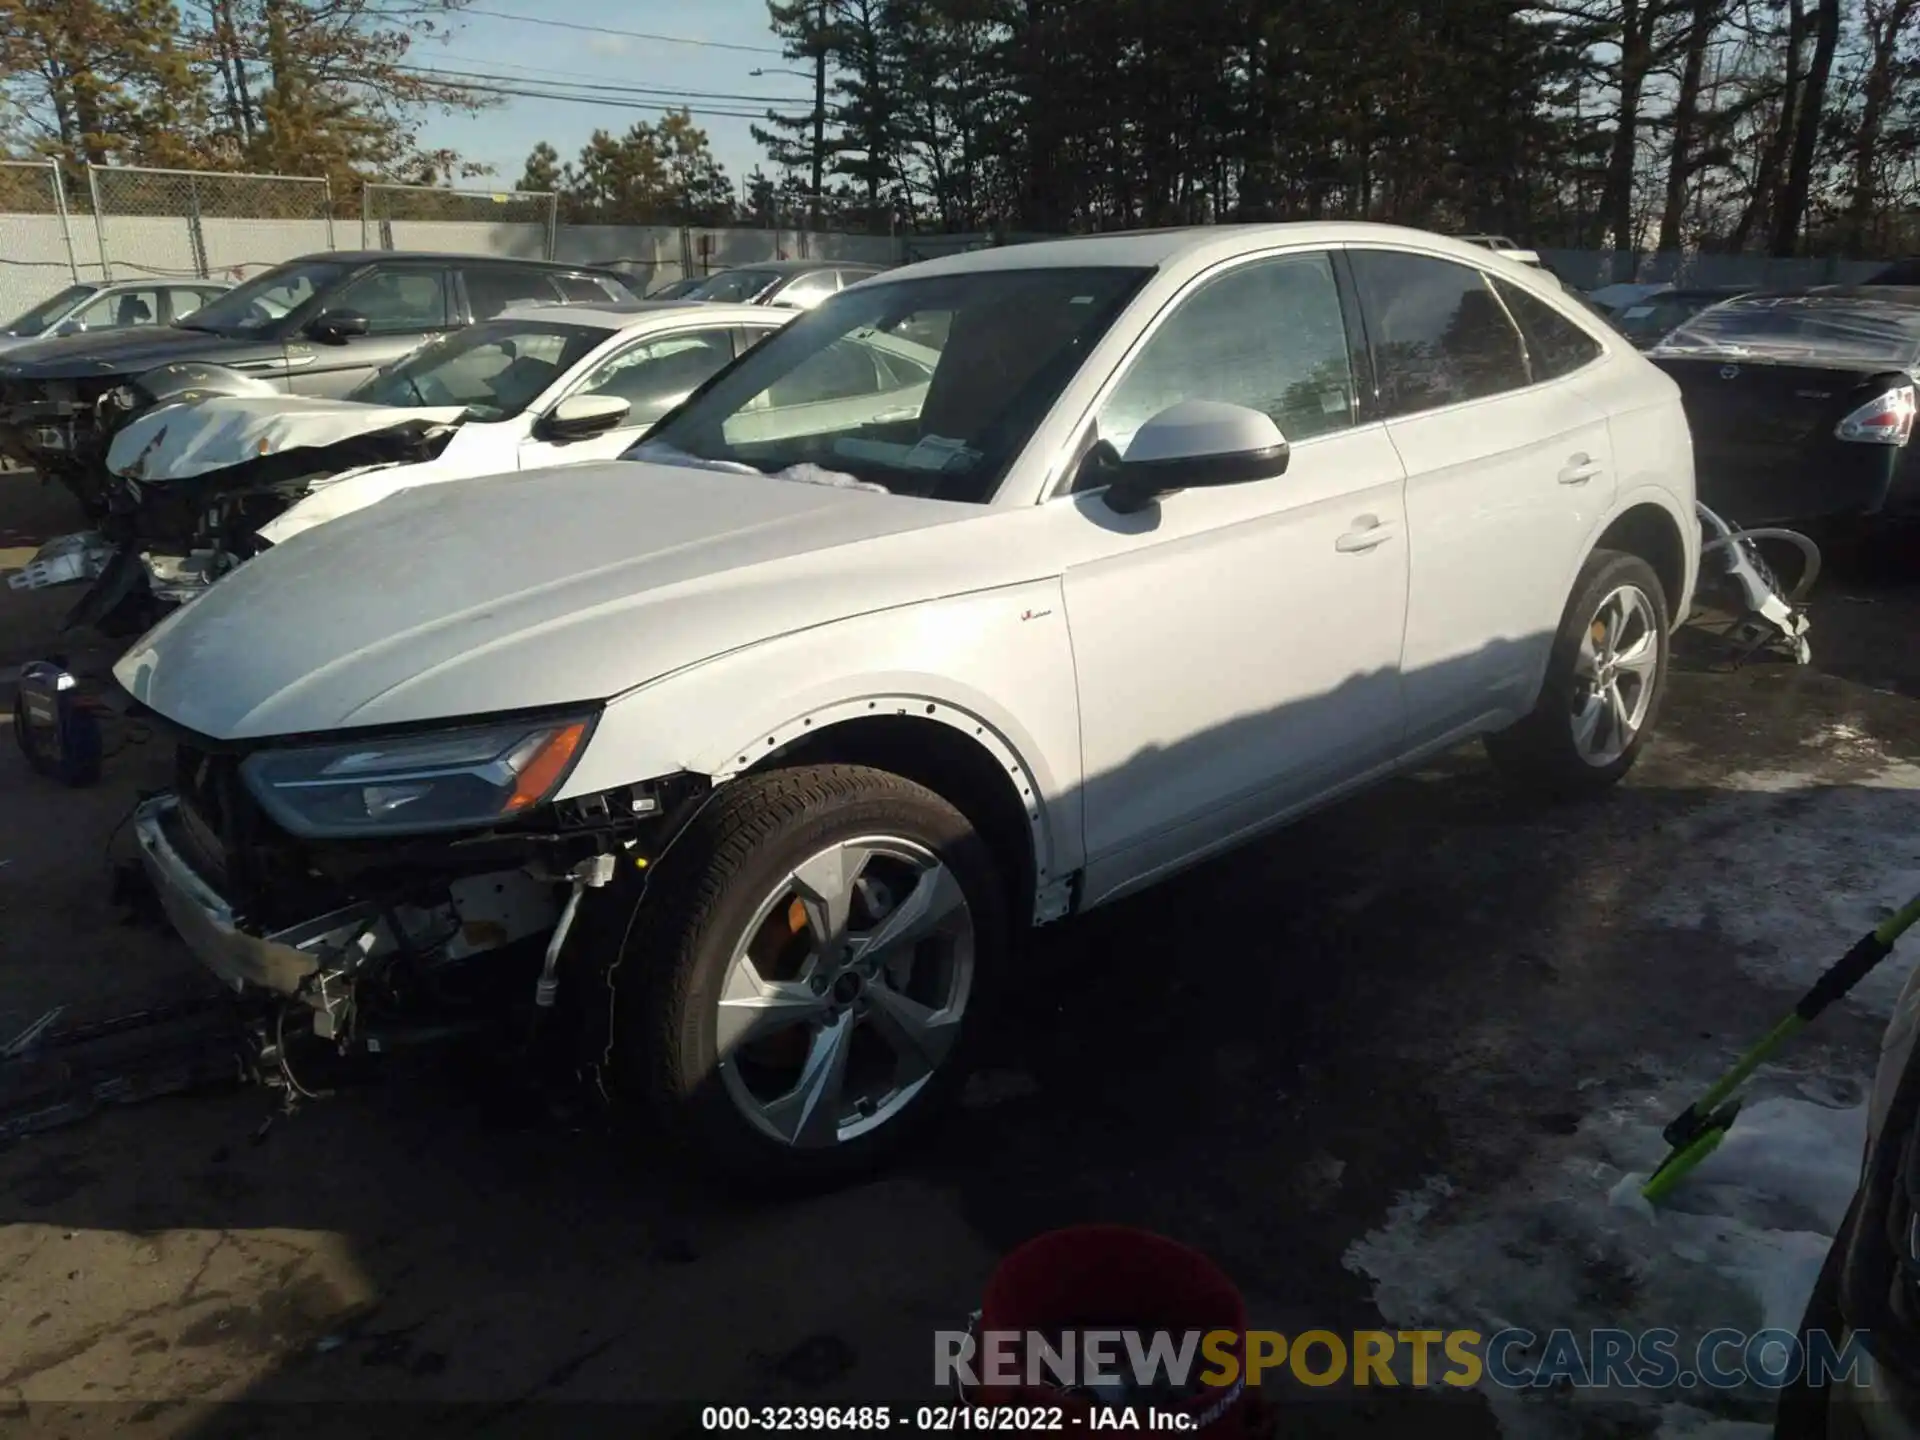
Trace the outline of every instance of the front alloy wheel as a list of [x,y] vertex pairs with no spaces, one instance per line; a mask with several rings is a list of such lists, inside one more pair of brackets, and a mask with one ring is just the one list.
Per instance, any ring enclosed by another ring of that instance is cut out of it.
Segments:
[[966,1009],[974,966],[972,913],[955,875],[923,846],[899,836],[867,836],[828,845],[795,867],[760,904],[733,953],[715,1010],[715,1048],[726,1091],[747,1120],[776,1142],[800,1149],[834,1146],[882,1128],[909,1106],[951,1056]]
[[605,892],[601,931],[613,969],[610,1055],[616,1098],[643,1101],[674,1134],[725,1166],[761,1181],[836,1178],[869,1167],[935,1117],[957,1092],[983,1000],[1008,943],[1004,893],[989,851],[966,817],[938,794],[896,775],[860,766],[820,765],[745,776],[718,791],[652,868]]

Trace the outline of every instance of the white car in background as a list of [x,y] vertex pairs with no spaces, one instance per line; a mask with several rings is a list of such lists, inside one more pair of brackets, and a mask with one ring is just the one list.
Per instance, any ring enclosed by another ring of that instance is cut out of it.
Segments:
[[[496,318],[432,339],[338,400],[277,394],[214,396],[148,410],[116,434],[107,465],[116,475],[148,486],[219,475],[240,486],[268,460],[299,451],[303,458],[290,505],[255,529],[270,544],[406,489],[496,473],[613,458],[722,367],[793,317],[761,307],[636,303],[607,306],[543,304],[513,307]],[[407,457],[328,470],[329,451],[352,457],[379,448],[374,436],[403,436]]]
[[1676,385],[1542,272],[1462,241],[1399,228],[1343,223],[1179,229],[992,248],[898,269],[837,294],[741,358],[619,461],[415,489],[268,550],[146,636],[115,667],[120,685],[178,739],[178,788],[142,804],[133,831],[168,914],[205,963],[323,1055],[433,1021],[432,994],[496,983],[528,1013],[570,1012],[605,1088],[710,1155],[765,1181],[862,1166],[908,1136],[953,1096],[996,985],[1018,982],[1016,932],[1104,905],[1462,741],[1484,735],[1500,766],[1537,791],[1597,792],[1631,767],[1660,705],[1672,625],[1688,611],[1700,554],[1689,434]]
[[11,583],[16,589],[92,581],[70,618],[118,636],[139,633],[167,609],[189,601],[260,549],[406,490],[505,472],[613,458],[714,373],[795,317],[793,312],[763,307],[632,302],[623,304],[529,304],[428,341],[339,398],[291,394],[221,367],[182,362],[141,376],[140,385],[165,398],[127,421],[113,436],[105,462],[119,489],[108,528],[52,541]]

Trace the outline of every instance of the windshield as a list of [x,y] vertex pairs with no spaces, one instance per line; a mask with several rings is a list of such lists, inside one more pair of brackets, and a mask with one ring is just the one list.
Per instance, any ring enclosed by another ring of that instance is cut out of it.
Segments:
[[905,495],[985,503],[1056,397],[1150,270],[1062,269],[977,271],[873,285],[839,294],[761,344],[664,422],[628,458],[735,465],[774,474],[807,466]]
[[679,299],[732,303],[746,303],[780,279],[779,272],[755,270],[728,270],[706,278],[684,293]]
[[1817,358],[1905,366],[1920,352],[1920,312],[1861,297],[1816,294],[1797,296],[1750,296],[1727,301],[1698,312],[1666,337],[1657,348],[1660,353],[1677,355],[1700,354],[1787,360]]
[[82,299],[93,294],[96,287],[75,283],[63,289],[53,296],[21,314],[5,327],[4,334],[17,337],[38,336]]
[[246,282],[199,309],[179,324],[184,328],[203,330],[225,335],[249,335],[259,333],[311,300],[315,294],[347,273],[349,267],[333,261],[313,261],[276,267]]
[[502,320],[475,325],[428,342],[397,363],[375,374],[346,396],[355,402],[397,407],[464,407],[473,421],[492,422],[518,415],[612,333],[605,329],[581,325]]

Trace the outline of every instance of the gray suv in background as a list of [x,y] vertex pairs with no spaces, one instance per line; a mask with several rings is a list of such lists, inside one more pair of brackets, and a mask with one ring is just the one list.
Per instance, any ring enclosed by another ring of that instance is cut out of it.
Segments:
[[0,327],[0,355],[39,339],[143,326],[167,325],[188,316],[231,288],[228,281],[209,279],[176,280],[151,278],[120,282],[77,282],[36,304]]
[[164,370],[167,385],[190,382],[209,366],[246,376],[287,393],[339,397],[431,336],[491,318],[512,305],[532,302],[605,304],[636,299],[617,275],[586,267],[466,255],[344,251],[308,255],[276,266],[167,326],[151,326],[39,340],[0,356],[0,451],[69,486],[93,515],[104,510],[106,448],[116,427],[160,397],[160,386],[142,380]]

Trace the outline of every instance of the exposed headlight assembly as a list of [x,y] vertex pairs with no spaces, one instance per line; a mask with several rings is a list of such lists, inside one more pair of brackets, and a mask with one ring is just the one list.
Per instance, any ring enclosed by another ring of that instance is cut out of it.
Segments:
[[593,722],[591,716],[498,723],[332,745],[256,751],[243,762],[240,772],[251,793],[278,824],[295,835],[312,838],[347,838],[474,828],[513,817],[545,801],[557,791],[584,749]]

